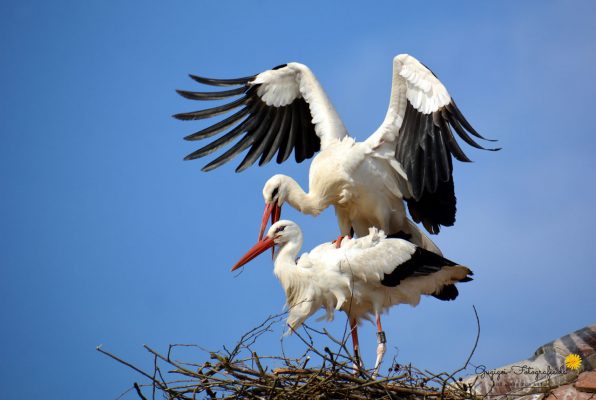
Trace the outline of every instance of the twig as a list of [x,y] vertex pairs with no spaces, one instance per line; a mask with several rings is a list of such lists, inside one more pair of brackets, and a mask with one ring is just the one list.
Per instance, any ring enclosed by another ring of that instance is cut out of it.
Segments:
[[125,361],[111,353],[102,349],[102,345],[100,345],[96,347],[96,350],[105,355],[115,360],[124,365],[125,365],[141,374],[152,381],[153,382],[161,386],[161,382],[154,380],[154,378],[142,370],[131,364]]
[[445,393],[446,387],[449,381],[454,379],[452,378],[460,372],[466,369],[472,357],[476,350],[479,341],[480,335],[480,322],[478,314],[475,306],[473,304],[473,309],[476,320],[477,326],[477,332],[475,341],[474,345],[465,362],[463,366],[451,373],[448,377],[443,380],[443,384],[441,394],[442,398]]
[[[294,332],[305,348],[303,354],[295,358],[286,357],[281,340],[282,356],[260,356],[250,348],[264,334],[273,330],[273,325],[281,322],[282,314],[270,317],[240,337],[238,341],[232,348],[209,352],[211,360],[203,362],[185,362],[174,360],[172,356],[174,347],[191,345],[170,345],[165,356],[148,346],[143,346],[153,357],[153,371],[152,375],[108,352],[98,348],[103,353],[136,371],[149,380],[147,385],[134,384],[133,388],[140,400],[147,400],[141,391],[142,387],[152,387],[154,396],[161,391],[166,399],[192,400],[197,398],[224,399],[244,398],[249,399],[291,399],[304,400],[315,398],[375,399],[379,398],[388,399],[417,396],[432,399],[460,400],[470,397],[467,393],[446,389],[447,384],[452,381],[454,376],[468,365],[472,356],[468,357],[463,368],[451,374],[445,373],[433,374],[428,371],[421,371],[410,365],[400,367],[395,362],[395,358],[387,376],[379,376],[377,380],[372,380],[368,371],[362,369],[358,375],[352,374],[351,365],[355,361],[346,346],[346,338],[335,338],[325,330],[320,331],[307,326],[300,332]],[[320,340],[337,344],[338,348],[320,350],[315,344]],[[316,354],[321,360],[317,365],[312,360],[312,354]],[[478,342],[477,338],[472,354]]]
[[147,400],[146,398],[141,391],[141,390],[137,382],[136,381],[133,385],[134,388],[139,397],[143,400]]

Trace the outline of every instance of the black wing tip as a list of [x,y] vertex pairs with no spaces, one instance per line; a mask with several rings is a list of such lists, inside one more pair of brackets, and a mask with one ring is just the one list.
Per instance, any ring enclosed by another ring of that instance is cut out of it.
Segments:
[[256,75],[249,76],[245,77],[230,79],[217,79],[204,77],[192,74],[189,74],[189,77],[195,81],[202,84],[214,86],[232,86],[245,85],[256,77]]
[[225,164],[231,160],[234,156],[235,155],[223,157],[225,156],[223,155],[222,155],[204,166],[201,169],[202,172],[208,172],[213,170]]
[[240,98],[229,103],[214,107],[191,112],[175,114],[173,117],[177,119],[184,120],[200,120],[216,116],[245,105],[250,104],[253,100],[248,94]]
[[469,132],[476,137],[489,142],[498,142],[498,139],[493,139],[487,138],[483,136],[474,129],[464,116],[459,108],[456,104],[453,98],[451,98],[451,102],[446,107],[448,111],[452,113],[457,120],[464,125]]
[[187,155],[182,159],[185,161],[191,161],[196,159],[200,157],[197,156],[193,154],[195,153],[192,153]]
[[[502,147],[493,148],[477,147],[476,147],[477,149],[487,151],[496,152],[502,150]],[[466,159],[463,159],[455,158],[459,160],[457,161],[465,162],[469,162],[473,163],[474,161],[466,156]]]
[[[283,118],[277,123],[268,120],[269,112],[263,116],[260,109],[267,107],[261,102],[257,101],[255,93],[260,85],[251,83],[257,75],[249,77],[233,79],[212,79],[190,74],[192,79],[200,83],[215,86],[241,86],[233,89],[217,92],[195,92],[183,90],[175,90],[179,95],[194,100],[207,100],[220,99],[244,93],[242,97],[230,103],[208,109],[184,113],[175,114],[171,117],[180,120],[199,120],[215,116],[241,106],[246,106],[235,114],[217,123],[198,132],[187,135],[183,139],[187,141],[193,141],[203,139],[214,135],[230,127],[249,112],[254,115],[246,119],[218,140],[186,156],[183,160],[194,160],[207,155],[229,142],[236,134],[225,140],[232,133],[248,132],[246,136],[233,147],[221,156],[201,168],[206,173],[228,162],[249,146],[253,146],[243,161],[235,168],[235,172],[239,173],[254,165],[258,158],[259,166],[267,164],[277,152],[276,162],[280,164],[285,162],[291,155],[293,149],[296,153],[296,162],[300,163],[313,156],[320,148],[320,143],[314,132],[314,126],[306,125],[308,129],[304,130],[300,118],[304,117],[312,125],[311,119],[301,115],[299,110],[292,108],[292,115],[288,115],[286,110],[281,114]],[[304,139],[304,143],[296,143],[296,135],[303,135],[311,132],[317,138],[316,143],[305,143],[312,138]],[[266,130],[273,139],[265,142],[265,148],[258,147],[260,142],[253,135],[258,135],[260,139]],[[289,129],[289,132],[282,132],[272,136],[268,132],[274,127]],[[251,128],[256,124],[262,123],[266,124],[255,130]],[[282,64],[272,69],[284,68],[288,64]],[[309,107],[305,103],[307,112]]]
[[249,168],[249,167],[253,165],[253,163],[249,163],[245,164],[242,164],[238,165],[235,169],[235,173],[240,173]]
[[446,181],[439,183],[434,193],[427,191],[422,192],[419,198],[405,198],[410,215],[415,222],[421,222],[425,229],[431,234],[436,235],[441,231],[441,227],[451,227],[456,223],[457,201],[454,191],[454,183],[452,177]]
[[481,147],[476,147],[481,150],[496,152],[494,151],[499,151],[503,148],[501,147],[494,148],[490,148],[479,146]]
[[215,159],[202,167],[201,170],[203,172],[208,172],[212,170],[217,168],[222,165],[229,160],[224,161],[217,159]]
[[211,100],[219,100],[237,96],[247,92],[251,87],[248,85],[243,85],[237,88],[229,90],[218,91],[204,92],[197,92],[185,90],[181,90],[177,89],[176,92],[181,96],[190,100],[206,101]]
[[207,151],[205,151],[205,147],[203,147],[189,154],[184,157],[184,160],[193,160],[201,158],[211,153]]
[[180,113],[172,115],[172,117],[178,120],[185,121],[189,121],[200,120],[205,119],[217,114],[217,110],[213,112],[213,109],[206,109],[192,112]]
[[211,79],[193,74],[188,74],[189,77],[196,82],[209,85],[211,80]]
[[[199,96],[197,96],[195,92],[184,90],[177,89],[175,90],[177,94],[187,99],[192,100],[201,100],[203,99]],[[206,98],[206,100],[211,100],[208,98]]]
[[185,121],[194,119],[188,114],[190,113],[178,113],[173,115],[172,114],[172,118],[176,118],[174,119]]
[[188,74],[189,77],[193,80],[200,83],[205,83],[205,81],[209,81],[209,78],[204,77],[193,74]]

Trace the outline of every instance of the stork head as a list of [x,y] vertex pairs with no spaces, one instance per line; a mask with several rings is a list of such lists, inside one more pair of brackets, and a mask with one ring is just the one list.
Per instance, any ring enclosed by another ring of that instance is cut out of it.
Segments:
[[301,230],[296,223],[288,220],[280,220],[272,225],[268,231],[266,236],[255,245],[232,267],[231,272],[239,268],[258,256],[260,254],[277,245],[282,248],[289,243],[294,243],[299,246],[302,244],[302,234]]
[[266,204],[277,202],[280,207],[286,200],[288,192],[287,181],[286,177],[284,175],[278,174],[270,178],[265,184],[263,188],[263,197]]
[[294,241],[301,241],[302,235],[301,230],[297,224],[292,221],[288,220],[280,220],[272,225],[268,231],[266,237],[272,239],[275,245],[282,246],[289,242]]
[[263,196],[265,203],[265,208],[259,233],[259,240],[263,239],[263,235],[269,218],[271,218],[271,223],[274,224],[279,221],[281,213],[281,207],[286,200],[288,195],[288,186],[286,176],[278,174],[270,178],[263,187]]

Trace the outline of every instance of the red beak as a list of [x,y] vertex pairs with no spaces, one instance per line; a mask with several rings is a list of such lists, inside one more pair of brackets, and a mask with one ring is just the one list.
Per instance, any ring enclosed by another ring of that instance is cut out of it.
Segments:
[[271,224],[277,223],[280,219],[281,211],[281,206],[277,205],[277,201],[271,202],[273,203],[266,204],[261,223],[258,240],[260,241],[262,240],[269,217],[271,217]]
[[232,268],[231,271],[234,271],[249,262],[268,249],[273,247],[275,243],[272,238],[266,237],[265,239],[261,240],[248,251]]

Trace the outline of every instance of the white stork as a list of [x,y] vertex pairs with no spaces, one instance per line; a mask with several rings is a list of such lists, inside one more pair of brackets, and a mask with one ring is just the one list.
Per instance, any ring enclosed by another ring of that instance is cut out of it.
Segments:
[[173,117],[184,120],[196,120],[223,114],[237,108],[241,109],[221,121],[184,138],[188,140],[204,139],[229,129],[227,133],[185,157],[189,160],[205,156],[225,146],[243,134],[245,135],[220,156],[205,166],[203,171],[209,171],[227,162],[246,149],[251,148],[235,171],[242,171],[259,159],[259,166],[269,162],[276,153],[278,163],[285,161],[293,150],[298,163],[320,152],[311,163],[308,194],[291,177],[276,174],[265,185],[263,191],[266,207],[260,234],[262,238],[268,216],[275,222],[279,219],[281,205],[285,202],[304,213],[316,215],[329,206],[335,205],[341,236],[349,235],[352,229],[359,236],[366,235],[369,227],[374,226],[391,233],[399,233],[417,245],[441,255],[440,250],[405,214],[404,198],[414,221],[421,222],[430,233],[437,234],[441,226],[451,226],[455,223],[456,203],[452,173],[452,156],[461,161],[470,161],[455,140],[452,129],[469,145],[483,149],[466,132],[483,139],[465,119],[443,85],[432,72],[413,57],[405,54],[396,56],[393,61],[393,80],[388,111],[382,124],[366,141],[358,142],[351,138],[320,84],[307,66],[297,63],[284,64],[254,76],[235,79],[212,79],[191,75],[199,83],[216,86],[239,86],[234,89],[217,92],[201,92],[177,91],[184,97],[196,100],[213,100],[243,95],[235,101],[209,109],[178,114]]
[[266,236],[254,246],[231,268],[233,272],[269,248],[279,246],[274,253],[274,273],[281,283],[285,292],[288,311],[287,323],[291,331],[296,329],[309,317],[321,308],[325,309],[327,321],[333,319],[334,311],[339,310],[346,312],[350,323],[355,360],[359,360],[357,327],[362,319],[376,318],[378,343],[374,373],[376,377],[386,348],[385,334],[382,329],[380,316],[392,306],[399,304],[417,305],[422,295],[431,295],[441,300],[453,300],[459,295],[455,283],[471,281],[471,270],[402,239],[387,238],[383,232],[370,227],[369,234],[360,238],[343,240],[339,248],[330,243],[320,245],[296,259],[303,242],[303,234],[296,223],[286,220],[281,220],[271,226]]

